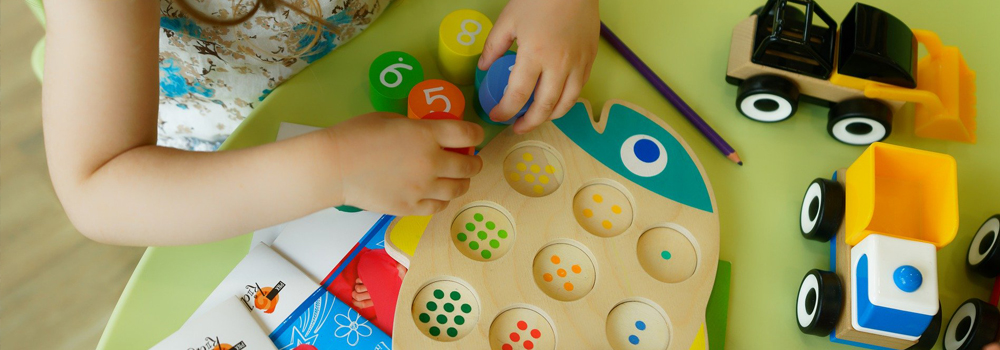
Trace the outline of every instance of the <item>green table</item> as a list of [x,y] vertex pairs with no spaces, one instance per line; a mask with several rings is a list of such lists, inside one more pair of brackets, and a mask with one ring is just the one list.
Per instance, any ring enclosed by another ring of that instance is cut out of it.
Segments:
[[[590,80],[581,94],[592,102],[596,111],[607,98],[624,98],[666,119],[688,142],[700,158],[712,182],[722,216],[721,258],[733,263],[728,343],[732,349],[761,348],[846,348],[822,338],[800,334],[795,323],[793,306],[799,282],[808,269],[828,267],[828,246],[800,238],[797,221],[801,197],[808,183],[815,177],[830,175],[834,169],[848,166],[864,149],[840,144],[826,134],[826,109],[802,103],[797,116],[780,124],[754,123],[739,115],[734,108],[736,88],[724,82],[731,28],[765,0],[644,0],[638,1],[604,0],[601,5],[601,18],[738,150],[747,164],[741,168],[727,161],[608,45],[602,41]],[[1000,212],[1000,165],[996,154],[1000,149],[1000,98],[1000,72],[994,62],[1000,55],[995,36],[1000,3],[990,0],[941,1],[931,0],[884,0],[872,3],[902,19],[913,28],[926,28],[938,32],[946,44],[960,47],[971,67],[978,72],[979,145],[914,138],[912,117],[899,117],[887,142],[952,154],[958,160],[961,219],[960,233],[953,243],[939,252],[939,286],[946,321],[961,302],[970,297],[987,298],[992,283],[965,270],[965,252],[976,227],[990,215]],[[391,49],[411,52],[424,66],[427,78],[441,77],[435,64],[438,22],[449,12],[460,7],[474,8],[495,19],[502,7],[503,1],[424,1],[402,0],[391,6],[363,35],[313,65],[274,91],[223,145],[225,149],[245,148],[274,141],[280,121],[324,127],[372,110],[367,95],[367,66],[376,56]],[[99,348],[130,349],[147,348],[177,329],[249,249],[250,234],[228,240],[199,246],[148,249],[127,285],[99,344]],[[853,4],[852,0],[824,0],[819,4],[839,22]],[[467,103],[466,120],[477,120],[471,103]],[[490,125],[487,134],[494,135],[500,128]]]

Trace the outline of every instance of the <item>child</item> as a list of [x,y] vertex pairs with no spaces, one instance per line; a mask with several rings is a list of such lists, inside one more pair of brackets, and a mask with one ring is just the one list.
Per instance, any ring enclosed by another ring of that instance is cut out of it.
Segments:
[[[181,0],[47,1],[46,6],[48,28],[43,91],[43,123],[48,163],[54,187],[71,221],[84,235],[99,242],[129,245],[176,245],[217,241],[306,215],[323,208],[346,204],[377,212],[399,215],[427,215],[438,211],[469,189],[469,179],[481,170],[481,158],[442,150],[477,145],[484,139],[481,127],[465,121],[415,121],[390,113],[368,113],[323,130],[258,147],[226,152],[195,152],[191,150],[214,150],[271,89],[361,31],[389,5],[387,0]],[[488,37],[479,66],[485,69],[517,40],[520,54],[506,95],[490,115],[495,120],[508,120],[535,90],[535,100],[528,113],[512,127],[520,134],[570,110],[588,77],[595,54],[599,28],[597,0],[509,0]]]

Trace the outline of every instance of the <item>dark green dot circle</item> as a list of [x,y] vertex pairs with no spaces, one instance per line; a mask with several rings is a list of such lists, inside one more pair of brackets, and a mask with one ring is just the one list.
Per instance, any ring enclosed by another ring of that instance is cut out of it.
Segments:
[[498,236],[502,239],[504,239],[508,237],[508,233],[504,230],[499,230],[498,232]]
[[442,290],[438,289],[433,292],[433,296],[438,299],[440,299],[444,297],[444,293]]
[[451,337],[456,337],[458,332],[456,331],[458,330],[452,327],[449,327],[447,330],[447,334]]
[[458,234],[457,235],[457,239],[461,242],[462,242],[466,241],[467,237],[468,236],[464,233],[460,233]]
[[478,242],[474,241],[473,241],[469,243],[469,247],[473,250],[477,250],[479,247],[479,246]]
[[475,228],[476,228],[474,224],[470,222],[465,225],[466,230],[471,231],[475,230]]
[[463,325],[465,322],[465,320],[463,316],[462,316],[459,315],[454,317],[454,322],[458,325]]
[[428,331],[431,336],[436,336],[440,335],[440,329],[437,328],[432,326]]
[[447,323],[447,316],[443,314],[441,314],[436,317],[436,321],[440,324],[443,325]]
[[437,307],[437,304],[432,301],[431,301],[426,304],[426,308],[430,311],[436,311]]
[[470,305],[468,304],[463,304],[460,308],[463,313],[471,313],[472,310]]
[[421,313],[418,318],[423,323],[428,323],[430,320],[430,316],[426,313]]
[[494,248],[495,249],[499,247],[500,243],[498,240],[494,239],[489,242],[490,247]]
[[487,229],[491,230],[495,229],[496,226],[494,222],[490,221],[487,221],[485,225]]
[[483,215],[481,213],[477,213],[473,215],[475,216],[474,217],[475,221],[480,222],[484,219]]
[[450,293],[450,298],[455,301],[458,301],[460,298],[461,300],[461,295],[459,292],[455,291],[454,291]]
[[488,237],[486,232],[484,231],[479,231],[477,234],[477,235],[480,240],[484,240]]
[[450,303],[446,303],[443,307],[444,310],[449,313],[454,311],[454,305]]
[[491,255],[492,255],[490,251],[485,249],[481,252],[481,256],[485,259],[490,259]]

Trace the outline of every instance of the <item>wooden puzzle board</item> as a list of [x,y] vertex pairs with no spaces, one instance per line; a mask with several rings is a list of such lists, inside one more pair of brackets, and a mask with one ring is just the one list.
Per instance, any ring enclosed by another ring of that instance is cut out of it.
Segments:
[[[398,299],[394,327],[394,348],[401,349],[606,349],[610,348],[689,349],[702,322],[718,264],[719,227],[716,203],[703,169],[685,142],[661,119],[622,101],[608,101],[596,128],[600,132],[615,119],[607,114],[613,103],[628,106],[670,133],[691,157],[710,196],[711,212],[683,205],[637,185],[590,156],[551,122],[526,135],[516,135],[509,129],[502,132],[480,152],[485,164],[481,173],[473,178],[470,191],[433,216],[418,245]],[[677,267],[657,268],[655,263],[667,249],[648,250],[638,242],[670,245]],[[538,186],[520,187],[529,175]],[[551,176],[543,185],[540,174]],[[598,198],[603,206],[589,202]],[[607,214],[608,220],[593,220]],[[507,182],[516,173],[517,181]],[[524,162],[510,160],[520,156]],[[520,152],[526,145],[530,152]]]

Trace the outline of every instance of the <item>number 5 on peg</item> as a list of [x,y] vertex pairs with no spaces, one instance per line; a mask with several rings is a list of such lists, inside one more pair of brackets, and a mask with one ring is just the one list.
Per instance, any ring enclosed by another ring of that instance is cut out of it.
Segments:
[[369,71],[370,99],[374,108],[378,111],[393,112],[404,115],[407,111],[407,98],[410,91],[414,86],[423,80],[424,74],[420,63],[412,56],[406,53],[397,51],[390,51],[379,56],[372,62]]
[[408,117],[412,119],[421,119],[428,114],[436,112],[443,112],[451,114],[461,119],[464,114],[465,104],[464,96],[456,86],[446,81],[437,79],[432,79],[418,83],[410,92],[408,98]]
[[451,12],[442,20],[439,30],[439,40],[438,53],[440,71],[446,79],[460,85],[468,85],[473,83],[476,66],[483,49],[485,40],[493,25],[489,18],[477,11],[466,9]]

